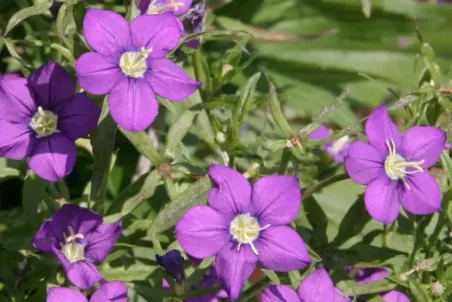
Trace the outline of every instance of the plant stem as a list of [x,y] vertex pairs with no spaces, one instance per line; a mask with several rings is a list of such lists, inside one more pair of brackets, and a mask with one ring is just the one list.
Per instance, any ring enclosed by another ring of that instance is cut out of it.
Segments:
[[329,185],[349,178],[347,174],[343,173],[345,174],[341,174],[333,176],[321,182],[309,189],[304,192],[303,197],[305,199],[311,196],[316,192]]

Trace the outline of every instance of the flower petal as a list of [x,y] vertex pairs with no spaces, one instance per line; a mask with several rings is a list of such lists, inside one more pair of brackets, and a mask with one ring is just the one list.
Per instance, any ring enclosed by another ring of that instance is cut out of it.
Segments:
[[181,31],[176,17],[171,13],[163,13],[165,14],[147,15],[141,15],[133,20],[130,26],[132,38],[132,42],[136,49],[143,47],[146,49],[152,49],[152,51],[149,55],[149,58],[164,58],[168,52],[176,47],[181,37]]
[[410,302],[410,300],[406,295],[401,292],[394,290],[392,290],[382,295],[382,298],[384,302]]
[[18,160],[23,159],[29,156],[32,152],[35,147],[36,141],[35,135],[31,129],[26,125],[22,124],[14,124],[6,121],[0,120],[0,127],[1,131],[0,140],[0,156],[5,158]]
[[208,258],[218,253],[223,248],[230,238],[228,221],[222,214],[207,206],[196,206],[188,211],[179,221],[176,226],[176,236],[178,241],[186,252],[192,256],[199,258]]
[[286,302],[295,302],[300,301],[300,299],[295,291],[291,288],[285,285],[273,285],[268,287],[263,291],[262,296],[262,302],[273,302],[277,301]]
[[9,76],[0,78],[0,120],[16,123],[29,124],[33,115],[37,111],[34,99],[34,94],[29,88],[27,79],[20,77]]
[[222,284],[230,299],[234,300],[238,298],[246,280],[250,277],[256,266],[257,260],[257,256],[252,252],[251,248],[247,245],[242,246],[238,252],[237,245],[231,242],[230,242],[220,251],[215,260],[214,267]]
[[65,106],[74,95],[75,91],[75,86],[69,73],[58,64],[53,62],[50,62],[42,66],[32,73],[28,79],[28,83],[31,89],[36,93],[36,104],[46,110],[53,110]]
[[102,276],[94,264],[86,260],[80,261],[74,263],[70,263],[62,253],[58,249],[54,247],[53,252],[57,257],[62,264],[67,274],[67,276],[70,282],[77,287],[85,290],[93,287],[98,281],[103,280]]
[[216,185],[209,191],[208,201],[210,206],[219,212],[231,218],[240,213],[245,213],[249,211],[251,195],[251,186],[246,178],[238,172],[228,167],[220,165],[211,165],[208,175],[212,178]]
[[310,138],[314,140],[320,140],[328,138],[331,134],[331,131],[324,125],[320,125],[317,129],[310,133]]
[[333,302],[351,302],[352,300],[343,294],[339,289],[335,288],[335,294]]
[[116,57],[119,64],[119,58],[122,53],[131,48],[131,41],[129,24],[125,18],[118,14],[112,11],[89,8],[84,18],[83,25],[83,29],[85,37],[88,43],[94,50],[102,55]]
[[390,275],[390,273],[387,269],[378,267],[369,267],[371,268],[366,268],[360,269],[360,271],[355,277],[355,278],[358,282],[361,285],[368,284],[385,278]]
[[401,204],[405,210],[413,214],[420,215],[427,215],[441,210],[441,194],[439,186],[435,178],[426,172],[421,173],[417,173],[410,175],[407,179],[410,190],[404,188],[404,192],[401,200]]
[[98,288],[90,298],[90,302],[107,302],[111,301],[118,302],[127,302],[127,296],[128,288],[123,282],[117,281],[113,281],[104,284]]
[[378,177],[385,175],[384,164],[384,156],[372,146],[361,141],[356,141],[349,146],[347,156],[345,160],[345,167],[349,176],[356,182],[362,184],[367,184]]
[[58,181],[62,179],[71,172],[75,165],[76,157],[76,149],[75,144],[62,134],[53,134],[53,135],[39,139],[36,144],[36,146],[31,156],[28,164],[29,168],[35,172],[40,177],[49,181]]
[[392,121],[388,113],[386,105],[381,105],[372,112],[367,121],[365,128],[365,132],[370,144],[380,152],[385,155],[388,154],[388,148],[385,142],[393,140],[398,151],[401,143],[401,134],[394,123]]
[[395,221],[399,213],[399,207],[400,195],[398,185],[398,183],[392,181],[386,177],[381,177],[370,182],[366,190],[364,198],[366,208],[372,218],[385,224],[390,224]]
[[110,92],[121,80],[127,78],[120,69],[118,63],[108,61],[103,55],[92,52],[83,54],[77,61],[75,68],[77,75],[79,85],[88,92],[92,94],[99,95],[105,94]]
[[84,295],[79,291],[74,289],[62,287],[54,287],[50,288],[47,295],[46,302],[88,302],[88,301]]
[[405,132],[402,138],[402,151],[407,161],[419,161],[424,160],[424,164],[420,165],[424,168],[428,168],[435,164],[439,159],[445,145],[447,137],[446,133],[438,128],[425,126],[415,126]]
[[301,191],[298,177],[277,175],[275,176],[269,176],[259,179],[254,185],[252,189],[251,204],[251,214],[259,218],[259,223],[264,226],[268,224],[275,225],[286,225],[295,219],[301,206]]
[[101,111],[97,105],[88,97],[82,94],[77,93],[58,115],[58,129],[70,139],[74,141],[77,139],[86,135],[97,126],[98,121]]
[[43,223],[33,239],[33,246],[37,249],[43,252],[47,252],[49,253],[53,251],[53,247],[58,245],[63,237],[61,232],[59,230],[60,236],[56,236],[51,220],[48,220]]
[[280,272],[286,272],[303,269],[308,266],[311,262],[306,246],[299,234],[289,227],[285,226],[278,226],[274,227],[271,227],[261,232],[259,237],[255,242],[255,246],[259,254],[258,257],[265,268]]
[[328,273],[325,269],[321,268],[322,269],[318,269],[306,277],[302,282],[299,288],[298,292],[299,296],[303,302],[311,302],[330,301],[334,301],[336,294],[336,289]]
[[129,131],[137,132],[145,130],[153,122],[157,115],[158,111],[158,103],[153,90],[151,88],[145,81],[128,78],[129,79],[122,80],[111,92],[109,96],[110,113],[115,121],[123,128]]
[[117,241],[121,235],[122,232],[121,221],[111,224],[102,224],[98,226],[95,230],[86,237],[85,256],[86,258],[91,260],[94,262],[101,262],[105,260],[105,259],[112,250]]
[[171,101],[179,101],[183,100],[195,92],[202,84],[191,79],[181,67],[167,59],[149,59],[148,63],[151,70],[148,76],[147,80],[157,94]]

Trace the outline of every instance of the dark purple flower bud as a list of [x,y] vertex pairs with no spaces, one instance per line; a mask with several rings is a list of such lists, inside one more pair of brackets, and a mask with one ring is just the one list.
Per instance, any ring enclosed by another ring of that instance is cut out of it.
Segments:
[[157,264],[166,269],[167,273],[175,279],[177,283],[182,283],[185,279],[185,268],[184,259],[181,255],[180,251],[176,250],[172,250],[162,256],[156,255]]
[[[206,14],[205,9],[205,1],[197,4],[192,7],[183,17],[183,22],[186,28],[192,33],[196,33],[204,31],[204,26]],[[199,39],[190,41],[186,42],[186,45],[192,48],[199,48]]]

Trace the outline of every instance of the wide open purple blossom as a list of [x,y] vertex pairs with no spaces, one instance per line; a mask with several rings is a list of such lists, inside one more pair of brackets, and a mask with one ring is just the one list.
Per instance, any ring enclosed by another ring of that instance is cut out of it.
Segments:
[[262,295],[262,302],[272,302],[276,301],[283,302],[339,302],[348,302],[352,300],[344,296],[340,290],[336,288],[328,273],[325,269],[321,268],[308,275],[301,283],[297,294],[293,289],[285,285],[273,285],[265,289]]
[[206,258],[216,255],[214,266],[222,284],[231,299],[236,299],[240,294],[245,282],[249,278],[259,260],[265,267],[275,271],[284,272],[301,269],[309,265],[311,260],[304,243],[300,236],[292,228],[285,226],[295,218],[301,205],[301,195],[298,178],[290,176],[269,176],[261,178],[252,187],[246,179],[238,172],[230,168],[218,165],[212,165],[209,170],[209,174],[216,184],[210,191],[208,199],[209,206],[197,206],[188,211],[181,219],[176,226],[176,238],[187,253],[197,258]]
[[157,95],[172,101],[182,101],[198,89],[201,83],[192,80],[180,66],[165,58],[169,51],[177,46],[182,34],[177,18],[171,13],[167,13],[155,15],[142,15],[134,19],[130,25],[121,15],[114,12],[96,9],[89,9],[84,20],[84,32],[87,42],[96,51],[83,54],[76,63],[76,70],[80,86],[90,93],[98,95],[109,94],[108,100],[112,117],[123,128],[130,131],[141,131],[146,129],[156,118],[158,111]]
[[12,159],[24,159],[29,157],[28,167],[39,176],[50,181],[59,181],[72,171],[76,160],[76,151],[75,140],[86,135],[96,127],[101,110],[87,96],[75,92],[75,86],[69,74],[58,64],[51,62],[42,66],[30,75],[28,79],[15,74],[0,76],[0,156]]
[[192,0],[141,0],[138,7],[142,13],[147,14],[161,14],[167,12],[171,12],[176,16],[180,16],[186,13],[190,8],[192,4]]
[[[348,135],[345,135],[337,140],[325,143],[321,148],[330,155],[333,160],[337,163],[343,163],[347,155],[350,144],[350,139]],[[310,134],[311,139],[318,140],[322,140],[327,138],[331,136],[332,131],[325,126],[326,125],[322,125]]]
[[427,172],[428,168],[435,164],[445,146],[446,136],[445,132],[437,128],[425,126],[416,126],[409,129],[402,135],[390,118],[386,106],[382,105],[372,112],[367,121],[365,130],[369,143],[359,141],[355,142],[350,146],[345,162],[346,169],[350,177],[358,183],[367,185],[364,199],[367,210],[374,219],[383,223],[389,224],[395,221],[399,212],[400,203],[405,210],[413,214],[424,215],[433,213],[441,209],[441,194],[439,186],[434,177]]
[[[376,268],[366,268],[360,269],[354,277],[358,282],[361,285],[372,283],[376,281],[381,280],[385,278],[391,274],[386,268]],[[401,292],[394,290],[393,290],[380,294],[384,302],[410,302],[410,299],[406,295]]]
[[71,204],[66,204],[53,215],[51,219],[46,220],[33,239],[33,246],[43,252],[54,253],[62,263],[69,280],[76,286],[82,289],[87,289],[92,287],[97,281],[104,280],[94,264],[94,263],[103,261],[108,255],[121,235],[122,230],[121,225],[121,221],[111,224],[102,224],[102,217],[98,214],[88,209]]
[[127,293],[128,289],[126,285],[119,281],[113,281],[104,284],[99,287],[93,294],[89,300],[79,291],[74,289],[62,287],[54,287],[49,289],[47,297],[46,302],[109,302],[128,302]]

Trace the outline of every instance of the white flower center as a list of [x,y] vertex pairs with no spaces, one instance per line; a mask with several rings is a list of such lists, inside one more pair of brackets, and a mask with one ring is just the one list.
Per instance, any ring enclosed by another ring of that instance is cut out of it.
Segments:
[[403,157],[396,153],[395,144],[393,140],[390,141],[385,141],[389,151],[389,154],[386,159],[384,165],[386,173],[391,180],[402,180],[404,184],[409,191],[410,187],[405,179],[406,175],[413,174],[420,172],[423,172],[423,168],[420,166],[425,162],[423,160],[416,162],[407,162]]
[[233,238],[239,243],[237,249],[239,251],[242,244],[249,244],[253,252],[258,256],[258,252],[256,248],[253,243],[254,240],[257,239],[261,231],[271,226],[267,225],[261,228],[256,218],[250,215],[250,213],[245,214],[241,214],[235,217],[232,221],[230,225],[230,232]]
[[160,0],[153,0],[150,4],[147,11],[147,14],[159,14],[169,9],[173,9],[176,13],[181,7],[185,6],[184,2],[180,1],[170,0],[168,1],[170,2],[164,5],[157,5],[156,2]]
[[130,77],[135,78],[139,78],[143,77],[144,73],[147,71],[148,67],[146,62],[147,58],[152,51],[152,48],[146,49],[142,47],[139,52],[126,52],[121,56],[119,65],[124,74]]
[[338,154],[344,147],[349,141],[349,137],[350,136],[346,135],[337,140],[331,145],[330,149],[333,154]]
[[85,259],[84,254],[85,245],[81,243],[78,243],[76,239],[84,239],[84,238],[83,234],[75,234],[74,230],[70,225],[69,227],[69,237],[66,237],[66,233],[65,235],[64,233],[65,241],[62,245],[61,251],[69,261],[70,263],[74,263]]
[[30,123],[30,127],[36,132],[38,138],[48,136],[54,133],[59,132],[57,128],[58,121],[58,117],[54,113],[50,111],[44,110],[39,106],[37,111],[33,117]]

